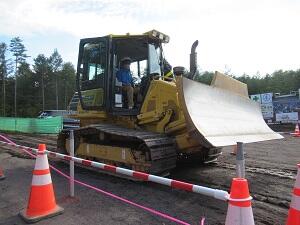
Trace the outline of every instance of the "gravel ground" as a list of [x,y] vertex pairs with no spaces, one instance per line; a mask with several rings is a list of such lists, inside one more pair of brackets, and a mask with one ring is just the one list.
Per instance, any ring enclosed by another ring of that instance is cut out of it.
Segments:
[[[253,204],[254,217],[256,224],[275,225],[284,224],[286,218],[296,171],[296,165],[299,161],[300,139],[285,135],[285,139],[245,145],[246,157],[246,176],[249,181],[251,195],[254,197]],[[138,203],[155,209],[192,224],[198,224],[203,215],[206,219],[206,224],[216,225],[224,224],[225,220],[227,207],[227,203],[197,194],[171,189],[167,187],[151,183],[132,181],[99,173],[82,168],[76,168],[75,173],[77,179]],[[52,170],[52,178],[54,185],[58,204],[65,208],[64,214],[56,217],[38,222],[37,224],[62,224],[67,225],[78,224],[175,224],[165,219],[160,218],[142,210],[118,201],[81,186],[75,185],[75,199],[68,198],[68,181]],[[0,165],[3,169],[7,178],[0,182],[0,224],[26,224],[19,218],[18,214],[22,208],[26,207],[32,176],[34,161],[23,157],[19,154],[13,154],[11,150],[0,146]],[[231,179],[235,174],[235,157],[230,154],[232,148],[224,148],[223,153],[217,164],[203,166],[195,165],[180,165],[171,174],[172,178],[210,187],[229,191]],[[18,143],[35,146],[40,142],[47,143],[50,149],[55,147],[55,136],[39,136],[14,134],[8,136]],[[65,163],[51,161],[51,164],[63,171],[68,173],[68,167]]]

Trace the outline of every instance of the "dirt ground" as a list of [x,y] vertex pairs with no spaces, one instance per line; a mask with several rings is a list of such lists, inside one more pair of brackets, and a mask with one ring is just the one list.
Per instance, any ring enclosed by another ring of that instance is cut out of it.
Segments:
[[[254,217],[257,225],[283,225],[286,218],[297,168],[296,164],[300,161],[300,138],[294,138],[289,135],[285,135],[284,139],[245,145],[246,157],[246,177],[249,182],[251,195],[254,197],[253,204]],[[132,181],[99,173],[82,168],[75,168],[75,175],[77,179],[138,203],[155,209],[192,224],[199,224],[200,218],[204,216],[207,224],[214,225],[224,224],[227,207],[227,203],[200,195],[178,190],[173,190],[167,187],[151,183]],[[75,199],[69,199],[68,194],[68,181],[52,170],[52,178],[55,188],[58,203],[65,208],[65,214],[36,223],[38,224],[62,224],[66,225],[77,224],[169,224],[174,224],[165,219],[160,218],[146,212],[105,196],[87,188],[75,185]],[[7,178],[0,182],[0,224],[10,225],[25,224],[18,216],[19,211],[26,206],[32,177],[32,172],[34,161],[12,153],[9,149],[0,146],[0,165],[3,169]],[[170,174],[172,178],[210,187],[229,191],[231,179],[235,176],[235,157],[230,154],[232,148],[224,148],[223,153],[217,164],[203,166],[195,165],[181,165]],[[7,135],[19,144],[36,147],[37,143],[46,143],[50,149],[55,148],[56,136],[39,136],[33,135],[27,136],[18,134]],[[65,163],[51,161],[51,164],[67,173],[69,169]]]

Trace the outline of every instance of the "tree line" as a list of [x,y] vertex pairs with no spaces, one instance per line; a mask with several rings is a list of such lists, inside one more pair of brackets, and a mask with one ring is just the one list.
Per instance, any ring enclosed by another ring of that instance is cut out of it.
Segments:
[[36,117],[40,111],[43,111],[48,109],[55,110],[66,109],[75,89],[75,68],[71,62],[64,62],[56,48],[50,56],[45,56],[44,54],[40,54],[33,58],[33,63],[31,66],[28,62],[27,50],[21,38],[16,37],[11,39],[9,44],[0,41],[0,80],[1,84],[0,115],[1,116]]
[[[271,74],[267,74],[264,76],[257,74],[252,76],[245,74],[238,76],[230,74],[226,74],[242,82],[247,84],[248,88],[249,95],[256,94],[272,92],[273,93],[288,94],[292,91],[298,91],[300,88],[300,69],[296,70],[286,70],[288,71],[278,70]],[[196,80],[203,83],[210,84],[212,80],[214,73],[205,71],[196,75]]]
[[[64,62],[61,56],[55,48],[53,52],[50,56],[45,56],[44,54],[40,54],[35,57],[31,66],[28,62],[29,55],[26,54],[27,50],[21,38],[15,37],[7,44],[0,41],[0,83],[1,87],[0,108],[0,116],[36,117],[40,111],[47,110],[66,109],[71,98],[75,90],[75,69],[71,62]],[[252,76],[245,74],[239,76],[228,74],[230,76],[248,85],[249,94],[254,94],[270,92],[284,94],[288,94],[292,91],[297,91],[300,87],[300,69],[295,71],[291,70],[285,71],[279,70],[265,76],[256,75]],[[214,72],[205,71],[196,74],[196,80],[210,85]]]

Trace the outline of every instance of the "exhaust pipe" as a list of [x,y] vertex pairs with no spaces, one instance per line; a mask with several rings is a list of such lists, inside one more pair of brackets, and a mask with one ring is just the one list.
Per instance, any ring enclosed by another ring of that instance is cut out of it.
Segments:
[[189,79],[194,80],[197,70],[197,54],[196,49],[198,45],[198,40],[196,40],[192,45],[191,49],[190,60],[190,72],[188,76]]

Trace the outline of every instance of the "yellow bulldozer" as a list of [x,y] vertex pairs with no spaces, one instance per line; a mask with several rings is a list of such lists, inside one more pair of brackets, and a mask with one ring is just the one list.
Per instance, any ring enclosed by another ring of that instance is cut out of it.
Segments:
[[[156,30],[137,35],[109,35],[102,37],[81,39],[79,46],[79,51],[77,71],[77,113],[72,117],[80,120],[80,127],[74,130],[75,144],[75,152],[77,156],[131,169],[156,174],[164,174],[175,168],[178,161],[189,160],[205,163],[215,161],[220,154],[223,146],[234,145],[238,142],[247,143],[282,138],[279,134],[273,132],[264,121],[258,104],[249,99],[247,85],[216,71],[210,86],[194,81],[197,70],[197,56],[196,49],[198,41],[194,42],[191,49],[189,71],[180,66],[171,68],[164,56],[163,45],[169,42],[170,37]],[[129,57],[131,61],[130,69],[132,74],[134,86],[138,93],[134,97],[134,107],[130,109],[122,85],[116,76],[124,57]],[[58,135],[58,150],[62,152],[69,151],[69,133],[66,129]]]

